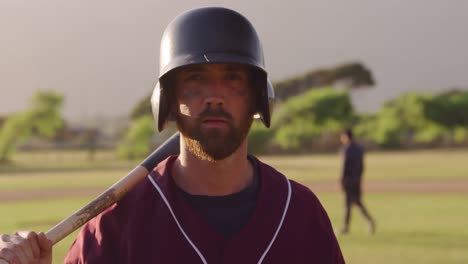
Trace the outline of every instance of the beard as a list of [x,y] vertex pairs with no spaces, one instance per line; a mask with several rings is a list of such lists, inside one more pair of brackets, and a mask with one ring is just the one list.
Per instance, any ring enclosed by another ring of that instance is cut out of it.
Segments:
[[[222,160],[234,153],[239,147],[245,139],[253,121],[253,118],[250,112],[241,118],[241,121],[237,127],[233,123],[233,116],[221,109],[217,110],[206,108],[197,118],[186,117],[178,113],[176,116],[176,121],[179,131],[183,135],[184,142],[190,152],[201,160],[212,161],[217,161]],[[213,128],[202,128],[202,120],[208,117],[221,117],[227,120],[227,129]]]

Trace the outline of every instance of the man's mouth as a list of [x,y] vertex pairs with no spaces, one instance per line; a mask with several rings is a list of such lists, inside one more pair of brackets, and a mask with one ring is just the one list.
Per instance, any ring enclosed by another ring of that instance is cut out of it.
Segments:
[[203,125],[212,126],[225,126],[229,123],[228,122],[225,118],[217,117],[207,117],[203,119],[202,122]]

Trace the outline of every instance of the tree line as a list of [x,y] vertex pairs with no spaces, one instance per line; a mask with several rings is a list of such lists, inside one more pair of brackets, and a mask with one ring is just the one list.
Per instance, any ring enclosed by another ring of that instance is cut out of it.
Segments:
[[[385,103],[377,113],[357,113],[352,104],[349,93],[354,89],[372,87],[375,82],[370,70],[360,63],[348,63],[332,68],[314,70],[298,76],[274,83],[277,102],[273,116],[271,129],[267,129],[259,122],[254,122],[249,138],[249,150],[254,153],[301,153],[317,151],[336,151],[339,144],[338,135],[345,128],[353,128],[357,137],[369,148],[388,149],[427,147],[442,147],[468,144],[468,92],[455,90],[438,94],[414,93],[404,94]],[[131,113],[133,123],[118,151],[124,157],[133,157],[145,155],[152,149],[151,142],[159,143],[170,135],[175,129],[162,135],[154,135],[154,122],[151,116],[150,94],[138,103]]]
[[377,113],[369,114],[356,113],[352,105],[348,91],[334,89],[330,86],[318,89],[312,89],[305,93],[288,99],[274,114],[271,129],[264,128],[259,124],[254,125],[250,135],[250,146],[252,152],[275,153],[279,152],[298,153],[317,151],[336,151],[339,144],[338,135],[344,128],[353,128],[357,138],[370,148],[379,149],[403,149],[427,147],[442,147],[468,145],[468,91],[454,91],[437,94],[415,93],[407,93],[385,103]]
[[[345,128],[353,128],[355,134],[368,148],[389,149],[458,146],[468,145],[468,91],[456,90],[435,94],[410,92],[388,101],[375,113],[359,113],[355,111],[349,95],[350,91],[364,87],[371,87],[375,82],[370,71],[360,63],[348,63],[332,68],[315,70],[293,78],[274,83],[277,101],[274,111],[271,128],[267,129],[259,122],[254,122],[249,137],[249,151],[253,153],[302,153],[318,151],[336,151],[339,144],[338,135]],[[63,96],[57,93],[40,91],[33,96],[30,107],[26,110],[0,119],[0,162],[8,161],[14,153],[18,144],[33,136],[58,139],[57,134],[67,125],[60,112],[64,101]],[[130,123],[120,140],[116,149],[120,157],[129,159],[138,158],[146,155],[177,130],[173,126],[157,134],[151,110],[150,95],[147,95],[130,112]]]

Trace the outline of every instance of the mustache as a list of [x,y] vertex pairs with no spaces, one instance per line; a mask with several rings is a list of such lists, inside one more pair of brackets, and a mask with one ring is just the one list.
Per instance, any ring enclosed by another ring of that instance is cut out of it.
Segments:
[[232,121],[233,119],[232,115],[222,109],[219,109],[207,108],[197,116],[198,121],[199,120],[202,120],[206,118],[212,117],[216,117],[223,118],[227,120]]

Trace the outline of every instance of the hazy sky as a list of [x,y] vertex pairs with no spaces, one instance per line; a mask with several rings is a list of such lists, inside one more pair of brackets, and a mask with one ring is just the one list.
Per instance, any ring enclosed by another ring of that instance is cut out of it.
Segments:
[[385,100],[408,90],[431,91],[456,87],[468,88],[468,1],[460,0],[403,0],[383,1],[371,0],[341,1],[319,0],[294,1],[248,0],[226,1],[146,1],[88,0],[74,1],[52,0],[0,0],[0,115],[25,108],[31,95],[38,89],[54,90],[66,94],[65,113],[67,118],[88,117],[99,115],[126,115],[141,98],[151,92],[158,74],[159,46],[160,38],[165,27],[177,14],[192,8],[212,5],[230,7],[247,16],[255,26],[263,43],[267,67],[270,77],[274,81],[320,67],[332,67],[345,62],[358,61],[370,68],[377,82],[376,87],[352,94],[355,105],[360,110],[375,110]]

